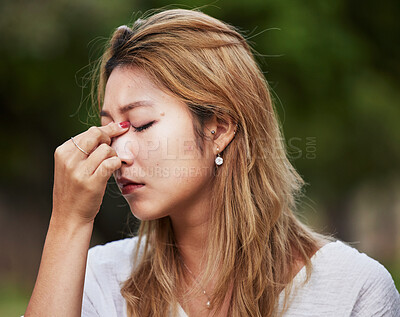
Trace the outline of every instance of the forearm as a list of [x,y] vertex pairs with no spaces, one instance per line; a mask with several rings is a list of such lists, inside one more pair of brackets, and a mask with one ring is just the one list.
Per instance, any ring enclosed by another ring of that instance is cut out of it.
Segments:
[[[54,153],[55,163],[55,170],[53,192],[53,209],[36,284],[26,312],[25,317],[41,316],[76,317],[81,315],[82,298],[86,266],[87,255],[93,228],[93,222],[100,208],[108,180],[114,171],[118,170],[122,163],[114,149],[110,147],[111,138],[121,135],[129,130],[130,124],[126,122],[119,124],[112,122],[102,127],[92,127],[58,147]],[[78,144],[85,146],[84,151]]]
[[26,312],[25,317],[39,316],[43,317],[50,316],[80,316],[81,312],[83,289],[86,266],[87,254],[93,227],[93,222],[83,223],[74,223],[70,221],[58,221],[52,217],[49,227],[44,247],[39,271],[35,287]]

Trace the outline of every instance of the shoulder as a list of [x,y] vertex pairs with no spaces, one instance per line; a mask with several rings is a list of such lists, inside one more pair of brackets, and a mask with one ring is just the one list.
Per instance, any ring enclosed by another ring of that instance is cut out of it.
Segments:
[[[126,316],[126,306],[125,301],[120,292],[122,283],[127,280],[136,264],[134,262],[134,255],[136,250],[139,246],[137,237],[115,241],[94,247],[89,250],[85,277],[84,290],[82,308],[82,316],[94,316],[109,317]],[[139,249],[139,258],[141,251]]]
[[[312,267],[310,278],[306,283],[306,268],[301,270],[294,280],[294,288],[290,302],[292,302],[288,311],[288,316],[389,316],[398,316],[400,304],[399,294],[396,289],[390,273],[377,261],[347,244],[339,240],[325,245],[316,252],[311,259]],[[385,314],[378,314],[381,310]]]
[[111,258],[116,256],[125,258],[129,257],[138,245],[138,237],[131,237],[133,238],[128,238],[120,240],[110,242],[103,245],[99,245],[92,247],[89,251],[88,256],[89,260],[104,261],[108,261],[113,259]]
[[135,263],[133,263],[133,256],[138,246],[138,237],[134,237],[115,241],[93,247],[89,250],[88,255],[87,267],[93,271],[100,272],[109,273],[118,277],[123,280],[127,278],[131,272]]
[[377,261],[365,254],[360,252],[355,248],[344,242],[337,240],[337,241],[329,243],[319,249],[312,259],[314,264],[322,269],[329,269],[329,271],[335,270],[335,272],[346,271],[358,271],[356,272],[365,271],[380,271],[385,268]]
[[384,266],[374,259],[365,254],[360,252],[355,248],[339,240],[338,241],[329,243],[320,249],[316,254],[313,260],[313,272],[320,281],[316,283],[321,289],[322,283],[326,285],[325,289],[341,303],[347,303],[347,307],[342,305],[343,309],[355,316],[359,316],[374,315],[374,313],[385,312],[385,316],[393,316],[388,313],[399,313],[400,307],[400,300],[398,291],[390,274]]
[[349,279],[356,279],[365,283],[376,283],[380,281],[390,282],[394,284],[391,275],[383,265],[374,259],[365,254],[360,252],[355,248],[342,241],[338,240],[334,242],[329,243],[320,249],[314,256],[312,260],[316,271],[340,279],[341,275]]
[[352,279],[353,283],[349,286],[354,289],[354,293],[356,297],[352,310],[352,316],[400,316],[400,296],[397,290],[391,275],[383,265],[374,259],[352,247],[340,242],[343,246],[341,247],[350,258],[347,269],[349,273],[354,274],[357,280]]

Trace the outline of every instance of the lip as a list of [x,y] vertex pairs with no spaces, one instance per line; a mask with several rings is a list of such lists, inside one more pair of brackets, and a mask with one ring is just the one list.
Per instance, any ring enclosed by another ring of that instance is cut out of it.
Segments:
[[122,194],[125,195],[131,194],[133,192],[145,186],[144,184],[136,184],[132,183],[130,184],[124,185],[121,189]]
[[123,195],[126,195],[131,193],[145,186],[145,184],[141,183],[122,177],[117,179],[117,183]]

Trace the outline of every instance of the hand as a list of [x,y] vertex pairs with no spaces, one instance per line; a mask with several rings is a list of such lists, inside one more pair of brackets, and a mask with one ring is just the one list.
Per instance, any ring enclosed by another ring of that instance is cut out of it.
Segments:
[[108,180],[114,171],[118,170],[122,164],[114,149],[110,147],[111,142],[111,138],[122,134],[128,131],[129,124],[122,125],[115,123],[111,123],[102,127],[92,126],[86,131],[74,137],[74,141],[84,150],[90,154],[87,155],[81,151],[73,144],[72,139],[66,142],[57,148],[54,155],[55,161],[55,170],[53,194],[53,211],[52,218],[56,217],[58,219],[69,221],[76,221],[85,223],[93,221],[100,208]]

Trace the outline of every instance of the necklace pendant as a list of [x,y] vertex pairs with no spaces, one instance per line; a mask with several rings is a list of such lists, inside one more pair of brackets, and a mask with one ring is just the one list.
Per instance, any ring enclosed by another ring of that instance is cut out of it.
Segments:
[[208,300],[206,304],[207,309],[210,309],[211,305],[210,300]]

